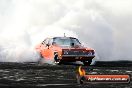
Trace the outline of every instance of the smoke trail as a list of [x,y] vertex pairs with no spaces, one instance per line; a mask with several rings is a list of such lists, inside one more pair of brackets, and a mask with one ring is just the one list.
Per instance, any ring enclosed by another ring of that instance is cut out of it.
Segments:
[[131,35],[132,11],[132,5],[131,7],[132,1],[130,0],[121,1],[119,0],[110,0],[112,1],[106,0],[69,0],[71,1],[63,0],[9,0],[1,0],[0,3],[0,61],[15,61],[19,62],[32,61],[36,61],[40,58],[36,51],[34,51],[34,47],[44,39],[44,38],[54,36],[63,36],[64,31],[65,32],[67,36],[72,36],[77,37],[87,46],[89,46],[95,49],[101,61],[102,60],[131,60],[132,44],[130,37],[132,37]]

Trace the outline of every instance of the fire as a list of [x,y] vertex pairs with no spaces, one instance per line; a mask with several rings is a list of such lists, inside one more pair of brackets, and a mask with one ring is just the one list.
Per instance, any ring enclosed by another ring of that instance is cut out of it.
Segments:
[[81,66],[79,66],[78,71],[80,76],[84,76],[86,74],[84,68],[83,70]]
[[79,84],[83,84],[86,79],[85,76],[85,70],[81,68],[83,67],[79,66],[77,70],[77,75],[76,76],[78,85]]

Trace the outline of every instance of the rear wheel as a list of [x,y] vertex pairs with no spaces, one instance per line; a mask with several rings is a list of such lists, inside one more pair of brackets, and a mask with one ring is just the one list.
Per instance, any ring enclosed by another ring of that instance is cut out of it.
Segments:
[[92,59],[91,59],[87,61],[83,61],[83,63],[85,66],[89,66],[92,62]]
[[42,63],[43,56],[41,55],[43,54],[39,54],[40,56],[38,57],[40,57],[38,61],[38,63]]

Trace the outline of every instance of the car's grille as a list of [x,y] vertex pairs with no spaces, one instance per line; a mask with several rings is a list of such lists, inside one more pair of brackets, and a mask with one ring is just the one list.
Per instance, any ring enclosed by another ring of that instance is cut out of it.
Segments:
[[64,50],[63,53],[63,55],[94,55],[94,52],[92,51],[87,51],[77,50],[79,51],[75,50],[70,50],[72,51],[68,50]]

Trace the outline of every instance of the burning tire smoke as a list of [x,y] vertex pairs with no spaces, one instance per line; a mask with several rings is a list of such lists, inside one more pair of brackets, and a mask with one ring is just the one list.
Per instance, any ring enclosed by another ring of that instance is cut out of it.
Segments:
[[0,61],[5,62],[19,62],[36,61],[40,58],[36,51],[34,51],[34,47],[44,39],[44,38],[52,36],[63,36],[63,33],[66,33],[66,36],[73,36],[78,38],[86,45],[91,47],[95,49],[101,61],[102,60],[131,60],[132,54],[131,56],[132,48],[132,43],[130,38],[132,37],[131,33],[132,33],[131,29],[132,17],[132,5],[131,7],[132,1],[130,0],[121,1],[119,0],[69,0],[71,1],[63,0],[9,0],[1,0],[0,3]]

